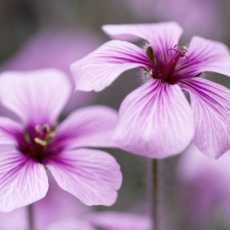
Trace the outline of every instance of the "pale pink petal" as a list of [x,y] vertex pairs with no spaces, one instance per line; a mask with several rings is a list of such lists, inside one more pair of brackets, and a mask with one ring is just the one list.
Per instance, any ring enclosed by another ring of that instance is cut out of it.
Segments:
[[179,86],[175,85],[163,84],[159,81],[151,80],[137,89],[129,95],[127,97],[122,104],[119,113],[119,119],[114,138],[122,148],[133,153],[152,158],[163,158],[175,154],[181,153],[189,144],[192,139],[194,133],[193,116],[191,108]]
[[104,205],[108,206],[113,205],[117,198],[117,190],[121,187],[122,177],[119,165],[113,157],[103,151],[86,149],[79,149],[77,150],[67,151],[60,154],[54,159],[48,163],[47,167],[51,172],[58,184],[63,190],[67,191],[72,194],[85,204],[90,206],[93,205]]
[[99,212],[89,216],[91,222],[97,226],[107,230],[151,230],[151,219],[146,216],[135,214],[124,213],[114,212]]
[[41,164],[30,161],[21,154],[12,148],[10,152],[1,152],[0,157],[0,211],[4,212],[8,212],[21,207],[25,206],[43,198],[46,194],[48,189],[48,180],[45,169]]
[[5,106],[19,116],[25,123],[32,122],[54,122],[69,98],[72,92],[71,82],[67,76],[63,73],[56,70],[47,69],[45,70],[30,71],[20,72],[6,72],[1,74],[0,79],[0,99],[4,106]]
[[12,144],[14,147],[17,143],[16,136],[19,132],[21,132],[23,127],[18,123],[10,119],[4,117],[0,117],[0,147],[1,149],[7,147],[12,147]]
[[96,228],[95,228],[85,221],[74,219],[68,219],[61,221],[57,221],[47,228],[44,230],[96,230]]
[[69,149],[79,147],[112,147],[116,145],[112,141],[112,134],[114,130],[117,120],[117,112],[110,108],[103,106],[91,106],[79,110],[75,112],[71,115],[61,124],[57,130],[57,134],[54,140],[54,147],[56,142],[57,145],[62,144]]
[[191,104],[194,113],[196,130],[194,140],[195,145],[205,154],[211,157],[219,157],[229,149],[230,149],[230,91],[225,87],[207,80],[198,78],[183,82],[184,89],[190,92]]
[[181,36],[183,31],[181,27],[175,22],[165,22],[163,23],[157,23],[143,24],[111,25],[107,25],[103,26],[103,30],[108,34],[114,38],[118,39],[127,40],[132,40],[135,38],[140,38],[148,41],[154,50],[157,49],[163,50],[174,47],[176,45],[177,45]]
[[186,58],[181,59],[181,61],[178,65],[177,70],[181,75],[185,74],[186,75],[193,72],[193,75],[202,73],[203,72],[214,72],[230,76],[230,55],[228,47],[222,43],[214,41],[199,37],[194,37],[191,42],[186,55]]
[[106,43],[90,54],[84,58],[80,60],[75,62],[71,67],[73,73],[75,77],[76,87],[77,89],[85,91],[92,91],[90,90],[98,91],[102,90],[111,84],[122,73],[130,69],[141,67],[145,67],[149,62],[146,56],[145,51],[135,45],[128,42],[122,41],[118,41],[114,40]]

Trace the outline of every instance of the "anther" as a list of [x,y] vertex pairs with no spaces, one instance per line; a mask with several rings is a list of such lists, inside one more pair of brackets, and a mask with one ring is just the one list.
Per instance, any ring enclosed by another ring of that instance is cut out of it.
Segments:
[[146,52],[147,55],[154,65],[155,63],[156,65],[156,58],[154,54],[154,52],[152,48],[153,47],[148,46],[150,47],[147,47]]
[[42,125],[36,125],[35,127],[35,131],[40,134],[42,134],[44,132],[49,133],[51,130],[50,126],[48,124],[44,124]]
[[31,141],[31,140],[30,136],[28,132],[25,132],[24,135],[24,141],[25,139],[26,143],[30,143]]
[[48,145],[48,141],[47,140],[43,140],[37,137],[35,139],[34,137],[34,142],[37,144],[41,145],[42,147],[46,147]]

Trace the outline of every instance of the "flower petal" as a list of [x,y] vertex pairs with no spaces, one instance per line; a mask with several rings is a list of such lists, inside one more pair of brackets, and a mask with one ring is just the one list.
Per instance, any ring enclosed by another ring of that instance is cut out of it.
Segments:
[[75,77],[76,87],[77,89],[85,91],[92,91],[90,90],[98,91],[102,90],[111,84],[122,73],[127,70],[139,67],[144,67],[148,64],[148,60],[146,56],[145,51],[138,47],[128,42],[122,41],[118,41],[114,40],[106,43],[90,54],[84,58],[72,64],[71,69]]
[[98,212],[98,213],[90,215],[89,217],[91,222],[95,225],[104,229],[115,230],[150,230],[151,228],[151,222],[149,217],[136,214],[125,213],[113,212]]
[[180,88],[176,85],[163,84],[159,81],[150,80],[150,81],[130,94],[122,103],[119,113],[119,119],[114,138],[122,148],[136,154],[152,158],[162,158],[182,152],[189,144],[193,136],[194,132],[192,111],[191,110],[189,104]]
[[108,154],[102,151],[86,149],[80,149],[78,150],[67,151],[58,155],[58,158],[53,160],[48,163],[47,167],[51,172],[58,184],[63,190],[67,191],[72,194],[85,204],[90,206],[93,205],[104,205],[108,206],[112,205],[116,201],[117,195],[117,191],[121,186],[122,176],[120,171],[120,167],[114,158]]
[[230,149],[230,91],[225,87],[207,80],[199,78],[184,81],[183,86],[184,89],[190,92],[191,101],[191,105],[194,113],[196,130],[194,140],[195,145],[205,154],[211,157],[219,157],[229,149]]
[[13,149],[9,152],[1,152],[0,157],[0,211],[4,212],[8,212],[21,207],[25,206],[43,198],[46,194],[48,189],[48,180],[45,169],[42,165],[29,160],[16,150]]
[[182,59],[178,66],[177,71],[179,71],[180,75],[190,75],[190,73],[194,73],[193,75],[199,74],[203,72],[214,72],[230,76],[230,55],[228,47],[222,43],[206,39],[199,37],[194,37],[191,42],[186,55],[186,58]]
[[55,137],[53,145],[57,144],[60,145],[64,145],[64,147],[69,149],[73,148],[82,147],[113,147],[116,145],[112,141],[112,133],[114,130],[117,120],[117,112],[110,108],[103,106],[91,106],[79,110],[75,112],[66,119],[59,127],[57,131],[57,136]]
[[5,106],[19,116],[24,123],[33,122],[37,123],[42,122],[54,122],[69,98],[72,92],[71,82],[67,76],[63,73],[56,70],[48,69],[47,70],[43,70],[20,72],[6,72],[1,75],[0,80],[0,99],[4,106]]
[[153,48],[159,47],[160,49],[171,48],[178,44],[178,43],[183,31],[181,27],[175,22],[165,22],[163,23],[140,24],[115,25],[107,25],[103,26],[103,28],[104,32],[117,39],[133,40],[133,38],[140,38],[148,41]]
[[20,131],[21,133],[22,128],[20,124],[10,119],[4,117],[0,117],[0,146],[1,150],[6,147],[7,148],[11,148],[17,144],[16,136]]

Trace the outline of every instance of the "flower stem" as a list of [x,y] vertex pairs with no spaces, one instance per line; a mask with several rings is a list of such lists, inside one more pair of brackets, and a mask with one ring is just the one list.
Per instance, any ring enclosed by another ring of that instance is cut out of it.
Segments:
[[34,217],[33,206],[31,205],[30,204],[27,208],[27,213],[28,217],[27,215],[28,221],[28,230],[35,230],[34,221]]
[[158,220],[159,215],[158,198],[158,161],[155,159],[153,159],[151,163],[151,167],[152,181],[152,191],[151,208],[151,216],[153,223],[152,230],[159,230],[159,218]]

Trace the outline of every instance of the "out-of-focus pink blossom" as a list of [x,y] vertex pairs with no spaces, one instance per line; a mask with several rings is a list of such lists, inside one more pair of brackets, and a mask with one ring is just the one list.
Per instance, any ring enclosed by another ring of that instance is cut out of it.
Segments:
[[20,209],[19,209],[9,213],[0,213],[0,229],[3,230],[26,230],[28,227],[27,216],[26,209],[22,208]]
[[35,225],[37,230],[43,230],[44,226],[48,226],[58,220],[65,219],[75,219],[79,218],[89,212],[89,207],[84,205],[78,201],[75,197],[68,193],[67,193],[60,188],[52,178],[53,177],[50,177],[49,184],[49,190],[45,198],[39,201],[35,204],[33,206],[33,212],[35,220]]
[[221,17],[221,10],[218,5],[220,1],[216,0],[160,0],[145,0],[141,1],[137,0],[129,0],[125,2],[131,10],[142,18],[147,19],[169,20],[173,20],[178,22],[184,27],[186,31],[186,35],[200,34],[204,36],[211,36],[216,38],[220,38],[223,32]]
[[89,221],[94,225],[103,229],[110,230],[150,230],[151,228],[151,221],[149,217],[144,215],[135,214],[129,213],[115,212],[109,211],[111,212],[100,212],[90,215]]
[[41,32],[34,35],[21,47],[14,57],[13,57],[6,63],[4,67],[9,70],[29,70],[49,68],[55,68],[61,70],[70,74],[69,67],[72,62],[76,59],[80,58],[87,53],[94,49],[99,44],[99,40],[95,34],[84,32],[57,31],[48,31],[46,32]]
[[186,213],[192,218],[198,219],[202,219],[208,218],[213,219],[218,216],[219,217],[224,214],[228,221],[230,209],[229,205],[230,199],[230,185],[229,181],[230,175],[230,152],[228,152],[223,156],[217,160],[208,158],[201,153],[195,146],[191,146],[187,151],[182,157],[179,166],[179,170],[178,175],[182,183],[183,187],[182,191],[185,196],[186,209],[190,213]]
[[[90,212],[90,207],[86,206],[81,203],[73,196],[59,188],[55,181],[50,176],[49,185],[49,190],[45,198],[39,201],[32,206],[32,211],[34,226],[35,230],[47,230],[48,226],[51,230],[52,229],[57,226],[56,222],[59,220],[68,220],[64,222],[64,226],[58,222],[58,227],[61,229],[71,230],[71,225],[74,221],[74,226],[73,230],[75,230],[82,222],[76,220],[79,220]],[[15,210],[9,213],[0,213],[0,230],[26,230],[28,225],[28,211],[27,207]],[[67,226],[69,228],[63,228]],[[87,230],[84,228],[81,230]]]
[[[34,225],[36,230],[95,230],[99,229],[112,230],[151,230],[151,219],[145,214],[140,214],[129,212],[108,211],[98,212],[94,211],[90,208],[83,205],[67,193],[63,192],[55,183],[53,179],[48,193],[45,199],[42,200],[33,205],[33,211]],[[11,230],[17,228],[17,230],[25,230],[28,223],[27,216],[27,208],[22,208],[11,213],[0,215],[0,230]],[[13,217],[15,221],[11,221]]]
[[46,230],[95,230],[97,229],[88,222],[83,220],[71,219],[67,219],[63,221],[58,221],[52,224],[45,229]]
[[[80,58],[87,53],[96,48],[99,43],[99,38],[94,34],[89,32],[85,32],[55,31],[48,31],[46,32],[41,32],[36,34],[29,39],[25,43],[13,57],[3,66],[3,70],[32,70],[48,68],[55,68],[61,70],[65,72],[70,76],[69,65],[75,60]],[[91,94],[87,94],[83,92],[77,92],[75,96],[73,96],[64,109],[65,113],[68,113],[78,107],[86,104],[93,100],[93,96]]]
[[[111,85],[123,72],[136,68],[143,70],[146,76],[146,82],[127,96],[122,103],[119,112],[119,117],[114,137],[120,147],[132,153],[152,158],[162,158],[183,152],[192,142],[205,154],[215,158],[219,157],[230,148],[230,104],[230,90],[225,87],[203,78],[205,72],[214,72],[230,76],[230,55],[228,47],[221,43],[196,36],[192,38],[188,48],[181,46],[179,41],[183,31],[179,24],[173,22],[151,24],[115,25],[107,25],[103,27],[104,31],[115,39],[106,43],[82,59],[75,62],[72,66],[72,70],[75,76],[76,89],[86,91],[100,91]],[[130,42],[137,39],[145,40],[145,47],[140,47]],[[185,92],[189,94],[191,103],[187,99]]]
[[47,230],[67,230],[65,229],[72,230],[95,230],[99,228],[102,229],[100,228],[107,230],[151,230],[151,223],[150,219],[146,216],[144,216],[136,214],[127,213],[113,212],[97,212],[99,213],[95,213],[88,215],[84,220],[84,217],[81,218],[80,221],[77,219],[64,219],[60,221],[58,221],[52,224],[51,225]]

